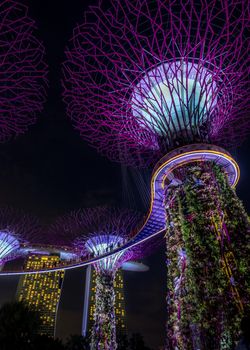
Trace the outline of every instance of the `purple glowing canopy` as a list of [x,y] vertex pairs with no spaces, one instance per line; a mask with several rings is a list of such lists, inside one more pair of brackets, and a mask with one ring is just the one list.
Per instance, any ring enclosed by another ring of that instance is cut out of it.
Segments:
[[27,253],[29,248],[34,244],[41,243],[42,237],[41,231],[41,226],[38,219],[19,210],[14,209],[12,208],[6,207],[4,208],[0,208],[0,265],[5,262]]
[[[64,246],[68,246],[71,250],[74,247],[79,256],[100,256],[117,249],[128,241],[135,233],[136,228],[140,222],[140,217],[138,214],[126,209],[121,209],[106,207],[96,207],[77,210],[57,219],[49,229],[49,234],[57,238],[57,243]],[[96,269],[101,270],[99,269],[114,271],[121,266],[123,262],[132,259],[139,258],[139,249],[137,247],[120,252],[95,263]]]
[[33,21],[27,16],[27,7],[14,0],[3,0],[0,4],[0,142],[4,142],[13,137],[26,131],[28,126],[34,124],[37,113],[41,111],[46,96],[47,78],[47,66],[44,61],[44,48],[40,41],[34,35],[35,26]]
[[191,2],[184,0],[159,0],[155,1],[143,0],[111,0],[111,6],[107,11],[100,0],[99,5],[91,7],[85,15],[84,23],[76,27],[66,55],[67,59],[64,64],[64,99],[67,105],[67,111],[75,126],[87,141],[112,160],[121,161],[131,165],[146,166],[177,146],[198,142],[213,143],[226,147],[238,145],[249,131],[249,120],[246,113],[248,104],[247,46],[244,37],[247,18],[247,0],[212,0]]

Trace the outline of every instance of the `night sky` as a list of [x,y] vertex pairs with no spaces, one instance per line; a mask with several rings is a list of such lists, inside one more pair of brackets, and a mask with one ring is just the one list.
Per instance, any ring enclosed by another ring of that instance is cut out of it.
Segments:
[[[110,162],[99,155],[84,142],[73,128],[66,116],[61,96],[61,64],[65,58],[64,49],[72,35],[73,26],[82,21],[84,11],[90,3],[95,5],[96,1],[66,0],[23,0],[30,8],[29,14],[37,23],[38,35],[43,41],[47,51],[47,61],[49,65],[49,83],[48,98],[44,110],[35,126],[31,127],[27,133],[8,143],[0,146],[0,205],[10,205],[18,208],[22,208],[40,217],[44,224],[50,223],[56,216],[78,208],[103,204],[129,204],[130,194],[124,197],[121,165]],[[166,276],[164,254],[164,247],[143,261],[151,268],[148,273],[125,272],[125,291],[127,306],[128,326],[130,331],[142,333],[148,345],[155,349],[164,344]],[[72,333],[80,333],[82,311],[84,275],[82,269],[67,272],[59,313],[61,321],[58,331],[58,336],[66,336]],[[249,211],[250,207],[250,198],[248,180],[248,175],[250,170],[248,153],[250,142],[246,142],[239,149],[231,151],[238,162],[241,169],[241,178],[237,190],[240,197]],[[9,278],[1,277],[0,282],[0,303],[14,297],[17,278],[13,277]],[[141,199],[137,190],[136,203],[138,210],[145,210],[145,204]],[[135,189],[136,184],[129,179],[127,184]],[[146,183],[150,178],[144,175]]]

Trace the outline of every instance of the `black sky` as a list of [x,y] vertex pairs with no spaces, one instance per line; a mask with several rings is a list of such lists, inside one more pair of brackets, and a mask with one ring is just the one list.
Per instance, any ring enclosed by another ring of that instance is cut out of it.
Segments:
[[[9,205],[22,208],[39,216],[44,223],[48,223],[55,217],[74,209],[106,203],[120,204],[122,199],[122,192],[121,169],[120,165],[113,163],[100,156],[81,139],[77,131],[73,130],[71,123],[67,118],[61,96],[61,64],[64,59],[64,49],[72,35],[73,26],[82,21],[84,11],[90,3],[95,5],[96,1],[66,0],[23,0],[29,7],[31,17],[37,21],[38,34],[43,41],[47,52],[47,61],[49,65],[49,83],[48,98],[43,112],[40,116],[37,124],[29,129],[27,133],[8,143],[0,146],[0,205]],[[149,272],[140,274],[129,272],[125,275],[126,294],[129,330],[141,332],[150,346],[155,349],[164,342],[166,276],[165,272],[164,247],[151,257],[146,259],[146,263],[151,267]],[[60,333],[80,332],[81,323],[83,278],[81,269],[67,273],[64,296],[60,311],[64,321],[60,328]],[[232,152],[241,167],[241,177],[238,189],[239,195],[249,211],[250,205],[250,199],[248,182],[249,166],[249,142]],[[0,283],[0,303],[9,298],[13,298],[16,282],[15,278],[1,278]]]

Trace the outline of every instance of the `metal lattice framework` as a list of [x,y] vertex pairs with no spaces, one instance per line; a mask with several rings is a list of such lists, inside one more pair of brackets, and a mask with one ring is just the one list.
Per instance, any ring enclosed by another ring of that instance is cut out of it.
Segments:
[[[96,207],[77,210],[57,219],[49,229],[49,233],[57,239],[57,243],[70,248],[77,252],[79,256],[100,256],[117,249],[126,243],[133,235],[138,225],[140,216],[134,212],[124,209],[119,209],[107,207]],[[112,255],[94,264],[97,271],[107,271],[113,274],[124,262],[132,259],[139,258],[139,248],[135,247]]]
[[67,112],[83,138],[112,160],[120,161],[130,165],[147,166],[175,147],[197,142],[214,143],[221,146],[232,147],[239,144],[249,131],[249,119],[247,113],[249,87],[247,69],[247,44],[244,39],[247,16],[247,0],[174,1],[125,0],[121,1],[111,0],[111,7],[107,10],[101,0],[98,6],[91,7],[85,15],[84,23],[76,27],[66,55],[67,59],[64,64],[64,99],[67,105]]
[[37,113],[42,110],[46,95],[47,79],[47,66],[44,60],[44,47],[40,41],[34,36],[35,26],[34,21],[29,18],[27,13],[28,11],[27,7],[14,0],[5,0],[0,2],[0,142],[4,142],[11,138],[26,131],[29,125],[35,124]]
[[9,260],[13,259],[24,254],[28,252],[29,247],[35,244],[41,243],[42,239],[42,233],[41,226],[38,219],[21,211],[11,208],[7,207],[5,208],[0,208],[0,265],[5,262]]
[[91,335],[91,349],[117,349],[116,335],[115,306],[114,278],[117,269],[121,267],[124,262],[141,257],[153,250],[159,245],[159,239],[151,245],[147,243],[141,244],[135,247],[119,251],[119,248],[126,244],[135,235],[137,227],[140,221],[140,215],[126,209],[119,209],[108,207],[99,207],[78,210],[58,219],[49,229],[49,233],[53,236],[58,237],[60,244],[68,245],[70,248],[75,247],[80,257],[101,257],[110,252],[115,253],[102,259],[94,263],[94,267],[97,273],[96,277],[95,302],[94,323]]

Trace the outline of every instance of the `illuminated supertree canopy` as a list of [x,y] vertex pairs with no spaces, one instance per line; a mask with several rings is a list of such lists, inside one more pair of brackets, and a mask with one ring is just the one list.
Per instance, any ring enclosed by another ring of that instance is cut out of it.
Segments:
[[160,211],[165,210],[168,275],[168,318],[167,333],[168,349],[233,349],[239,336],[240,320],[250,306],[250,285],[248,269],[250,252],[249,221],[245,211],[234,190],[239,174],[239,168],[228,152],[222,149],[239,145],[249,131],[249,119],[247,111],[249,88],[246,32],[247,16],[247,0],[178,1],[112,0],[108,10],[101,1],[86,12],[84,22],[76,27],[66,53],[67,58],[64,64],[64,97],[69,115],[82,137],[112,160],[119,161],[132,166],[150,166],[157,163],[153,176],[152,193],[156,199],[149,214],[158,219]]
[[[107,207],[96,207],[77,210],[57,219],[51,226],[49,230],[52,236],[56,236],[57,244],[70,247],[80,256],[84,257],[89,256],[100,256],[117,249],[123,245],[132,235],[138,225],[139,218],[138,214],[125,209],[118,209]],[[116,271],[125,260],[130,260],[130,252],[124,251],[107,257],[96,263],[95,267],[99,270],[104,270],[112,274]]]
[[[78,210],[56,220],[49,230],[52,234],[58,236],[58,242],[67,245],[71,248],[75,247],[80,256],[91,256],[95,257],[100,256],[117,249],[123,245],[132,237],[139,222],[139,215],[129,210],[106,207],[97,207]],[[116,271],[126,261],[138,258],[143,255],[142,251],[137,247],[116,253],[96,262],[94,266],[97,273],[96,282],[95,320],[92,333],[91,349],[110,349],[114,350],[117,348],[115,314],[114,308],[115,304],[114,279]]]
[[41,227],[39,223],[38,219],[20,211],[11,208],[5,207],[7,208],[0,208],[0,266],[9,260],[14,259],[27,253],[29,248],[33,244],[40,243],[42,239],[41,236]]
[[196,2],[178,1],[168,1],[126,0],[124,1],[111,1],[111,8],[103,11],[101,3],[86,13],[84,23],[75,28],[73,37],[66,52],[67,59],[64,65],[64,97],[69,115],[80,134],[99,150],[113,160],[120,161],[133,165],[145,166],[153,162],[162,155],[179,145],[201,142],[212,143],[228,147],[237,145],[249,131],[249,122],[247,114],[249,87],[247,69],[247,50],[244,41],[244,33],[247,17],[247,1],[241,0],[237,1],[217,0]]
[[36,37],[34,33],[35,29],[34,21],[29,18],[27,12],[27,7],[17,1],[5,0],[0,2],[0,104],[0,142],[4,142],[11,138],[26,131],[28,126],[35,123],[37,114],[42,110],[46,95],[47,79],[47,66],[44,61],[44,48],[42,44]]

